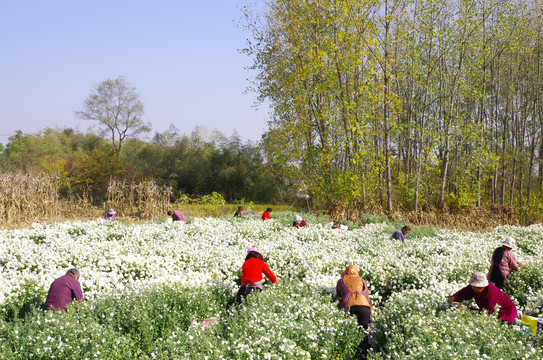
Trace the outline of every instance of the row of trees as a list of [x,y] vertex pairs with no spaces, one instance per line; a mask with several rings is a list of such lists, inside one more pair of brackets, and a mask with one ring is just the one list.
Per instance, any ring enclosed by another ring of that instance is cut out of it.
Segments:
[[332,207],[338,202],[365,206],[380,205],[390,213],[397,204],[417,210],[424,204],[448,205],[469,205],[498,204],[515,206],[526,217],[542,212],[543,184],[542,98],[543,92],[543,7],[538,0],[269,0],[264,11],[246,8],[246,23],[254,38],[244,51],[254,59],[255,88],[262,100],[269,101],[274,113],[264,142],[270,158],[326,206]]
[[249,142],[243,143],[237,135],[227,137],[217,131],[210,132],[203,128],[196,128],[191,135],[181,135],[173,125],[167,131],[155,133],[152,140],[146,141],[134,138],[124,139],[122,147],[112,145],[112,141],[93,134],[82,134],[69,129],[46,129],[36,134],[24,134],[19,131],[9,139],[9,143],[4,148],[0,148],[0,167],[5,171],[22,171],[26,173],[36,172],[57,176],[60,182],[60,193],[68,198],[91,197],[96,204],[107,200],[108,185],[113,178],[127,183],[135,183],[153,179],[156,184],[170,186],[174,190],[172,201],[183,195],[198,196],[218,192],[228,201],[241,200],[261,202],[276,201],[283,182],[265,165],[258,145]]

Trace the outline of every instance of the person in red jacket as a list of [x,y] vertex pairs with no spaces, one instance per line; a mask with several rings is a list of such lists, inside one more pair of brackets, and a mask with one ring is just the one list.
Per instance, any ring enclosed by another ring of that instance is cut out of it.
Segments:
[[254,248],[248,249],[245,261],[242,267],[242,273],[241,286],[236,295],[236,302],[240,304],[242,299],[256,289],[261,290],[263,289],[262,282],[263,279],[262,274],[266,275],[272,283],[277,283],[276,277],[264,261],[263,256]]
[[269,220],[270,218],[270,213],[272,210],[271,208],[268,208],[263,212],[262,216],[262,220]]

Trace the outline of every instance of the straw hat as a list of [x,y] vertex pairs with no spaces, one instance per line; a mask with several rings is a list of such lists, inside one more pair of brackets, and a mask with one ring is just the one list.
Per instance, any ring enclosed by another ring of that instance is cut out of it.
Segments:
[[473,286],[478,287],[484,287],[488,286],[489,283],[486,275],[482,272],[474,272],[471,278],[468,283]]
[[515,239],[511,237],[506,237],[501,243],[501,245],[507,247],[511,249],[515,246]]

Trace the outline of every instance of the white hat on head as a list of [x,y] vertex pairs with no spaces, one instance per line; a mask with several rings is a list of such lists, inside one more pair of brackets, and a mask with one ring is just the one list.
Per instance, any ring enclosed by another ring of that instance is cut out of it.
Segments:
[[302,217],[297,214],[295,214],[294,217],[294,222],[296,223],[300,223],[302,221]]
[[110,208],[107,213],[109,215],[114,215],[117,213],[113,210],[115,209]]
[[507,237],[501,242],[502,246],[504,246],[509,248],[513,248],[515,245],[515,239],[511,237]]
[[473,286],[478,287],[484,287],[488,286],[489,283],[486,275],[482,272],[476,272],[474,273],[473,273],[471,278],[468,283]]

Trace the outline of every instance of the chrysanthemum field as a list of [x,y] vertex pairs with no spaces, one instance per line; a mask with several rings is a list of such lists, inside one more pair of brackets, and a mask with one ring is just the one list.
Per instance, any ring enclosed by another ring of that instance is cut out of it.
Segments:
[[[517,239],[516,255],[525,265],[507,280],[505,290],[517,305],[520,315],[543,316],[543,226],[515,227],[503,226],[482,234],[439,229],[423,236],[413,231],[404,244],[389,238],[394,228],[385,222],[345,231],[328,229],[315,221],[306,228],[291,228],[291,215],[286,214],[265,222],[258,219],[194,218],[185,223],[150,223],[130,225],[114,222],[68,222],[48,226],[36,225],[26,229],[0,231],[0,358],[5,359],[307,359],[359,359],[358,345],[364,334],[358,330],[354,318],[344,316],[333,297],[334,287],[346,265],[355,264],[368,283],[374,318],[372,334],[381,351],[367,354],[372,359],[543,359],[543,339],[526,335],[518,325],[502,325],[496,317],[449,307],[444,299],[466,284],[472,272],[488,270],[492,251],[506,235]],[[278,279],[278,286],[269,284],[262,293],[252,295],[240,306],[232,304],[248,247],[257,247]],[[68,312],[44,312],[40,310],[51,282],[73,266],[80,270],[85,302],[70,304]],[[210,327],[202,326],[202,321],[213,318]]]

